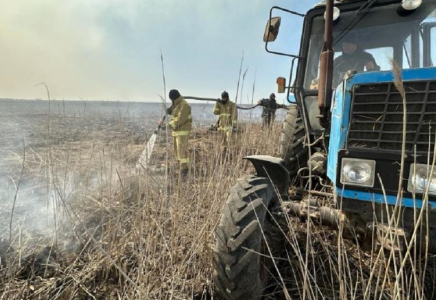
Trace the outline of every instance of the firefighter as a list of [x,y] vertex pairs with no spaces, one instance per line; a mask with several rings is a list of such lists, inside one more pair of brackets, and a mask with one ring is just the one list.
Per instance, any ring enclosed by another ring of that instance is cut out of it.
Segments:
[[263,126],[261,127],[266,127],[272,125],[270,124],[274,123],[276,110],[280,108],[282,108],[286,109],[285,105],[278,104],[275,99],[275,94],[271,93],[268,100],[265,98],[258,101],[258,104],[263,107],[262,115],[263,121]]
[[213,111],[214,115],[219,115],[218,127],[218,131],[221,137],[222,143],[223,152],[226,152],[227,148],[229,145],[231,138],[232,132],[236,131],[237,123],[237,111],[235,103],[229,100],[229,96],[228,92],[224,91],[221,95],[221,99],[217,101],[214,107]]
[[172,129],[172,133],[174,145],[174,151],[176,155],[180,165],[180,173],[182,177],[186,177],[188,173],[189,167],[189,160],[188,143],[189,137],[192,127],[191,106],[187,102],[180,94],[178,90],[173,89],[169,93],[169,97],[172,102],[171,106],[166,112],[171,115],[171,120],[168,124],[168,128]]

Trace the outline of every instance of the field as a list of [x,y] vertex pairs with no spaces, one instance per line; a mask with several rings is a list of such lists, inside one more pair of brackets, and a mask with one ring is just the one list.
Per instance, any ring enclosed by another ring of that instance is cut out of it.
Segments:
[[[215,133],[201,127],[193,131],[190,143],[191,172],[186,182],[180,181],[172,150],[171,132],[160,132],[152,158],[153,164],[158,167],[145,172],[133,169],[144,146],[145,138],[121,121],[86,131],[93,123],[77,122],[78,128],[71,128],[68,123],[62,128],[63,117],[42,122],[45,134],[40,145],[17,153],[15,165],[23,170],[15,181],[18,193],[21,181],[27,187],[43,184],[52,196],[44,205],[49,210],[34,209],[37,213],[31,220],[50,219],[41,225],[37,235],[32,235],[18,221],[12,218],[2,221],[5,229],[0,246],[1,264],[0,299],[218,299],[212,280],[212,259],[215,240],[214,232],[230,187],[235,184],[237,178],[255,172],[243,156],[257,154],[278,155],[281,126],[277,122],[271,130],[263,130],[259,124],[243,123],[227,154],[223,155]],[[266,299],[435,299],[434,287],[436,271],[434,258],[415,253],[403,264],[397,254],[381,251],[371,253],[362,251],[353,240],[344,240],[334,231],[312,223],[288,217],[289,232],[282,257],[276,259],[279,272],[267,292]],[[74,139],[61,138],[67,130],[80,132]]]

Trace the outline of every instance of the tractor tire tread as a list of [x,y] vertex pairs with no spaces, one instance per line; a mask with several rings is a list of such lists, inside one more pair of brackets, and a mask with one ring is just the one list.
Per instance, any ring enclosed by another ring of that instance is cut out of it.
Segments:
[[[231,188],[230,194],[225,204],[220,222],[216,230],[217,242],[213,256],[214,271],[213,276],[216,288],[221,296],[226,300],[260,299],[265,283],[261,281],[260,275],[261,267],[259,254],[264,235],[274,257],[282,245],[287,228],[287,223],[271,221],[270,211],[280,209],[274,189],[268,178],[248,176],[237,181],[236,185]],[[277,224],[281,224],[282,228],[278,228]]]

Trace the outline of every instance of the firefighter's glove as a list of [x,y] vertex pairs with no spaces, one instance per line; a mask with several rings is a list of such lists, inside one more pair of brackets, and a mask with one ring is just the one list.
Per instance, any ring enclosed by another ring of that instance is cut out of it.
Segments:
[[171,107],[166,109],[166,113],[169,115],[171,115],[172,111]]
[[218,99],[217,102],[219,105],[223,105],[223,101],[220,99]]
[[232,127],[232,132],[235,133],[237,132],[237,127]]
[[161,122],[158,126],[158,129],[161,130],[165,130],[167,126],[166,124],[162,123]]

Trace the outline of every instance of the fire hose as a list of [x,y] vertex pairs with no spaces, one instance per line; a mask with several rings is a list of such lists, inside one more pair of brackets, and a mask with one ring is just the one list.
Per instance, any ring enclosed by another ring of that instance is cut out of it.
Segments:
[[[201,97],[187,96],[183,96],[184,99],[192,100],[209,101],[213,101],[217,102],[221,100],[220,99],[214,98],[205,98]],[[243,107],[236,105],[237,108],[243,110],[247,110],[254,109],[254,108],[259,106],[261,104],[258,104],[253,106],[247,107]]]

